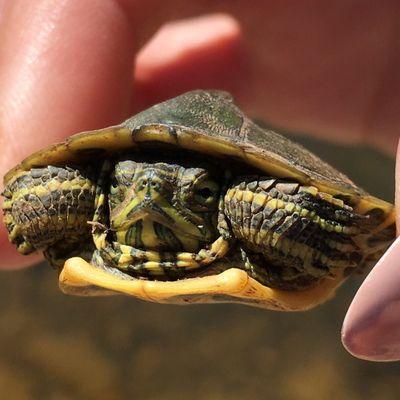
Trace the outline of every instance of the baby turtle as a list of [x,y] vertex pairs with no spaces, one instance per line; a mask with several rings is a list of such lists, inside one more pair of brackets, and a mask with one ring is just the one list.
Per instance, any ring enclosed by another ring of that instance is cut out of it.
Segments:
[[83,295],[122,293],[157,302],[173,303],[238,302],[276,310],[302,310],[310,308],[326,300],[351,272],[368,266],[378,259],[395,237],[395,219],[393,205],[367,194],[345,176],[302,147],[271,130],[263,129],[246,117],[226,92],[197,90],[189,92],[145,110],[117,126],[78,134],[33,154],[7,173],[4,179],[4,218],[10,240],[23,255],[40,249],[52,265],[60,269],[60,287],[64,292]]

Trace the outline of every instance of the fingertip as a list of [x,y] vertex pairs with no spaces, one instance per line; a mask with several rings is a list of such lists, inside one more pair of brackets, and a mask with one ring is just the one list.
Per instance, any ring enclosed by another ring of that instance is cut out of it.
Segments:
[[345,318],[342,329],[342,343],[350,353],[359,358],[376,361],[391,361],[400,359],[400,275],[399,271],[400,265],[400,238],[398,238],[388,250],[367,277],[359,289],[350,306]]
[[397,149],[396,163],[395,180],[395,196],[396,214],[396,218],[397,234],[399,237],[400,233],[400,140],[399,138]]
[[136,58],[134,89],[137,101],[134,108],[139,109],[189,90],[201,88],[215,88],[228,90],[234,93],[238,91],[242,70],[241,49],[241,28],[239,22],[229,14],[217,13],[168,23],[162,26],[139,52]]
[[177,58],[184,57],[187,52],[205,47],[216,42],[220,43],[224,41],[236,40],[240,34],[240,26],[237,20],[228,14],[219,13],[165,23],[160,28],[147,43],[138,53],[136,59],[136,66],[135,77],[140,82],[152,80],[155,73],[160,69],[175,62]]

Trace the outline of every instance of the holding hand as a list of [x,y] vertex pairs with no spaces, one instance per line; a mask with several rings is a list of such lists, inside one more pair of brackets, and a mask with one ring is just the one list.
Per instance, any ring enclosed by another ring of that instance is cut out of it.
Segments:
[[[328,5],[317,2],[285,4],[264,3],[265,9],[249,7],[245,1],[218,3],[218,10],[224,9],[230,15],[216,14],[167,24],[145,45],[151,34],[167,21],[216,12],[214,2],[199,4],[178,1],[162,4],[150,1],[118,1],[93,3],[65,1],[50,4],[46,1],[3,0],[0,17],[0,96],[2,100],[0,111],[1,175],[31,152],[74,133],[117,123],[144,107],[189,89],[217,87],[231,91],[248,113],[267,120],[277,126],[354,143],[365,142],[394,153],[400,127],[398,112],[400,100],[400,86],[397,80],[400,58],[395,39],[398,9],[397,3],[378,4],[371,1],[359,6],[338,2]],[[400,294],[400,275],[396,272],[400,262],[400,243],[398,239],[370,275],[356,297],[344,325],[344,343],[354,354],[371,359],[395,359],[400,357],[400,319],[397,305]],[[37,259],[19,257],[11,246],[2,227],[0,232],[1,268],[16,268],[33,263]],[[132,67],[136,58],[136,70]]]

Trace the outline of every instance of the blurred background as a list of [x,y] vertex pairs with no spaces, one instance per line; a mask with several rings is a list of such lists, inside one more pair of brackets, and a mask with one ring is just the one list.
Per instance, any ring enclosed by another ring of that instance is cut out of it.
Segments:
[[[146,303],[128,297],[91,298],[77,298],[64,295],[57,288],[57,273],[44,264],[33,268],[14,272],[2,272],[0,280],[0,391],[2,399],[89,399],[272,399],[276,400],[349,399],[398,399],[400,391],[400,365],[396,363],[379,364],[358,360],[349,355],[341,345],[340,332],[342,321],[353,296],[361,281],[361,277],[353,277],[338,292],[337,296],[328,303],[312,311],[301,313],[286,313],[270,312],[240,305],[213,305],[171,306]],[[367,148],[347,148],[300,137],[296,139],[347,174],[368,192],[393,202],[394,182],[394,160]]]

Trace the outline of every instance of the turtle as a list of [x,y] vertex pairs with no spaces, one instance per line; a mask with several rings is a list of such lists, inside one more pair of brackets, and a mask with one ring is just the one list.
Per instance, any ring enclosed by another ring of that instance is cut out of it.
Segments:
[[245,115],[228,92],[215,90],[193,90],[151,107],[115,126],[76,134],[29,156],[4,176],[4,220],[10,240],[23,255],[39,250],[59,272],[59,286],[64,293],[87,296],[125,294],[153,302],[179,304],[235,302],[272,310],[295,311],[307,310],[332,297],[339,286],[352,272],[367,269],[376,261],[395,238],[395,215],[393,205],[368,194],[343,174],[301,146],[275,131],[257,124]]

